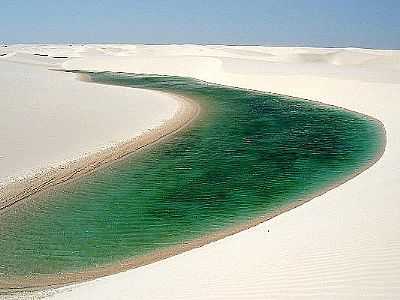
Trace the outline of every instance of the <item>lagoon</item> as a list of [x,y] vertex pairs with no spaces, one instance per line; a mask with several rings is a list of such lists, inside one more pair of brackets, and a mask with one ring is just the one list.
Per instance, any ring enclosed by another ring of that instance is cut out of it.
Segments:
[[248,223],[264,215],[278,213],[350,178],[373,163],[381,155],[384,142],[382,124],[373,118],[339,108],[297,98],[212,84],[188,78],[168,76],[106,73],[89,73],[92,80],[99,83],[119,85],[156,90],[186,96],[200,104],[202,112],[190,127],[168,139],[67,184],[58,186],[55,190],[40,194],[35,201],[0,215],[0,279],[26,276],[35,277],[80,272],[106,265],[115,265],[124,260],[145,256],[156,250],[183,244],[229,228],[246,227]]

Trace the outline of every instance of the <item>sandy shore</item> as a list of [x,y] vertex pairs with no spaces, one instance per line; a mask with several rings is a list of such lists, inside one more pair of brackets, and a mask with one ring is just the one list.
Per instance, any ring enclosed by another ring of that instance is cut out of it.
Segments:
[[[76,69],[120,71],[188,76],[212,82],[291,95],[331,104],[372,116],[383,122],[387,133],[387,145],[385,153],[377,163],[362,174],[305,204],[240,233],[193,250],[146,266],[89,282],[49,291],[26,295],[24,297],[49,297],[59,299],[193,299],[337,298],[350,299],[359,297],[394,299],[399,298],[400,258],[400,230],[398,224],[400,218],[399,193],[399,180],[400,124],[398,120],[400,85],[400,52],[378,50],[207,46],[150,46],[106,45],[95,55],[90,54],[97,46],[87,46],[79,50],[80,58],[66,60],[63,67]],[[29,46],[22,51],[30,52]]]
[[[149,147],[161,142],[189,126],[201,112],[200,106],[193,100],[179,95],[167,94],[179,102],[179,108],[172,118],[165,122],[159,127],[143,133],[133,139],[102,151],[97,152],[63,166],[27,179],[6,185],[1,191],[4,198],[1,203],[0,212],[10,209],[18,210],[18,205],[36,201],[36,196],[43,192],[62,184],[70,182],[75,179],[88,174],[115,161],[122,159],[126,156],[144,150]],[[85,281],[139,267],[189,250],[219,239],[232,233],[228,231],[182,245],[165,249],[140,257],[119,262],[115,264],[88,269],[83,272],[59,274],[55,276],[26,277],[9,279],[5,278],[0,278],[0,290],[4,293],[22,290],[34,290],[60,286],[70,283],[75,283]],[[81,75],[80,80],[90,81],[90,77],[86,75]]]
[[[87,155],[116,145],[137,136],[146,130],[156,128],[173,116],[180,105],[174,98],[152,91],[92,84],[76,80],[76,74],[50,71],[48,67],[56,69],[57,65],[44,64],[42,56],[37,64],[29,63],[17,55],[7,56],[0,58],[0,78],[2,85],[0,92],[0,138],[2,142],[0,150],[0,186],[35,174],[43,170],[81,158]],[[36,60],[36,56],[32,55],[31,61]],[[22,60],[17,62],[17,58]]]
[[[179,107],[171,119],[165,121],[162,125],[147,131],[134,138],[105,149],[85,156],[80,159],[75,160],[39,173],[33,176],[10,183],[0,188],[0,214],[7,209],[13,207],[21,201],[26,199],[34,201],[37,194],[62,184],[86,175],[97,169],[133,153],[139,151],[172,135],[183,129],[193,121],[200,112],[200,107],[193,101],[184,97],[176,95],[167,94],[172,97],[179,103]],[[86,76],[80,80],[90,81],[90,77]]]
[[30,65],[24,62],[11,62],[7,61],[0,61],[1,70],[0,77],[4,85],[0,92],[2,100],[0,104],[2,118],[0,136],[2,140],[0,163],[0,211],[19,201],[45,189],[85,174],[98,167],[137,150],[150,143],[162,138],[186,124],[189,118],[192,104],[181,97],[168,95],[153,91],[97,85],[76,80],[77,75],[47,70],[47,65]]
[[[47,276],[16,278],[9,280],[0,280],[0,288],[5,293],[12,293],[28,292],[37,290],[42,291],[51,288],[55,288],[71,284],[76,284],[89,281],[97,278],[111,275],[145,266],[209,244],[249,229],[265,222],[283,213],[290,211],[335,188],[357,176],[372,166],[381,158],[384,153],[386,142],[386,133],[382,124],[381,130],[382,146],[380,150],[374,158],[353,173],[348,178],[335,182],[326,188],[308,196],[308,197],[298,199],[289,204],[276,209],[249,222],[230,227],[171,247],[160,249],[145,255],[124,260],[117,263],[88,269],[82,272],[70,273],[65,273],[52,276]],[[136,139],[138,145],[143,145],[138,148],[134,145],[127,154],[135,152],[161,141],[170,135],[174,134],[188,126],[196,117],[200,112],[200,108],[194,101],[187,99],[181,99],[188,107],[181,118],[177,118],[179,115],[164,125],[166,134],[160,137],[153,135],[147,144],[145,136],[141,136]],[[175,122],[182,125],[175,130],[170,130],[174,127],[169,127],[170,122]],[[99,167],[104,162],[96,160],[97,166],[93,166],[92,170]],[[120,153],[125,149],[115,149],[115,154]],[[124,155],[108,161],[111,162],[117,159],[123,158]],[[82,168],[88,168],[92,166],[84,164]],[[80,173],[76,176],[83,176],[88,173]],[[95,157],[101,157],[103,153],[98,153]],[[187,118],[186,123],[180,123]]]

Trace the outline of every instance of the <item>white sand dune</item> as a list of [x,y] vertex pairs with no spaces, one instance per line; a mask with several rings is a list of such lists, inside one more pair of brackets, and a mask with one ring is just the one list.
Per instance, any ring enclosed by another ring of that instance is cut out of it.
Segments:
[[[72,47],[79,55],[63,63],[64,68],[165,74],[188,76],[212,82],[297,96],[343,107],[376,117],[384,123],[387,133],[387,148],[380,161],[362,174],[337,188],[299,207],[251,229],[186,253],[143,267],[89,282],[24,296],[57,299],[277,299],[305,298],[356,299],[362,298],[400,299],[400,193],[400,103],[400,51],[356,49],[278,48],[250,46],[195,46],[96,45],[83,49],[79,46]],[[99,49],[93,56],[91,50]]]
[[56,67],[52,58],[38,57],[25,53],[18,53],[0,60],[0,141],[0,183],[5,184],[13,180],[36,174],[38,172],[81,157],[115,145],[139,135],[144,131],[159,126],[174,115],[178,107],[177,101],[168,95],[150,91],[93,84],[76,80],[76,75],[48,70],[48,66]]

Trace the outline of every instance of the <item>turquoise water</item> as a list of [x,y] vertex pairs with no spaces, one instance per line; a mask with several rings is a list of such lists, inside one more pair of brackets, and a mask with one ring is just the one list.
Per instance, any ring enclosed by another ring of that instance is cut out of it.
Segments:
[[0,217],[0,275],[5,276],[47,274],[78,271],[90,267],[107,264],[144,254],[158,248],[177,244],[229,226],[247,222],[252,218],[265,214],[346,178],[375,158],[383,143],[381,126],[377,121],[358,114],[304,100],[278,95],[214,85],[191,79],[178,77],[103,73],[92,73],[92,79],[101,83],[147,88],[180,94],[194,98],[201,105],[203,112],[191,127],[164,142],[114,163],[72,183],[60,186],[55,191],[42,195],[32,204],[27,204]]

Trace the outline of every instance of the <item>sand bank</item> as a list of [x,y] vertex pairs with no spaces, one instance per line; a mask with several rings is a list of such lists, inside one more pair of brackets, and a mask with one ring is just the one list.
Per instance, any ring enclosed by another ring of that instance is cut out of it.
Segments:
[[64,63],[65,68],[150,73],[189,76],[212,82],[296,96],[339,106],[375,117],[384,123],[387,133],[387,148],[381,160],[357,177],[301,206],[250,229],[191,251],[136,269],[81,284],[33,295],[32,297],[48,297],[60,299],[216,299],[315,298],[398,298],[400,271],[400,230],[398,224],[400,218],[399,193],[399,177],[400,129],[398,96],[400,92],[400,51],[382,51],[378,50],[202,46],[103,46],[110,50],[106,53],[93,55],[89,52],[99,46],[87,46],[85,51],[80,51],[81,58],[71,59]]
[[163,137],[183,126],[191,117],[191,104],[180,97],[149,91],[96,85],[75,80],[76,75],[52,71],[42,67],[0,61],[2,86],[0,93],[2,99],[1,104],[2,143],[0,165],[0,210],[39,191],[89,172],[98,167],[138,149]]

